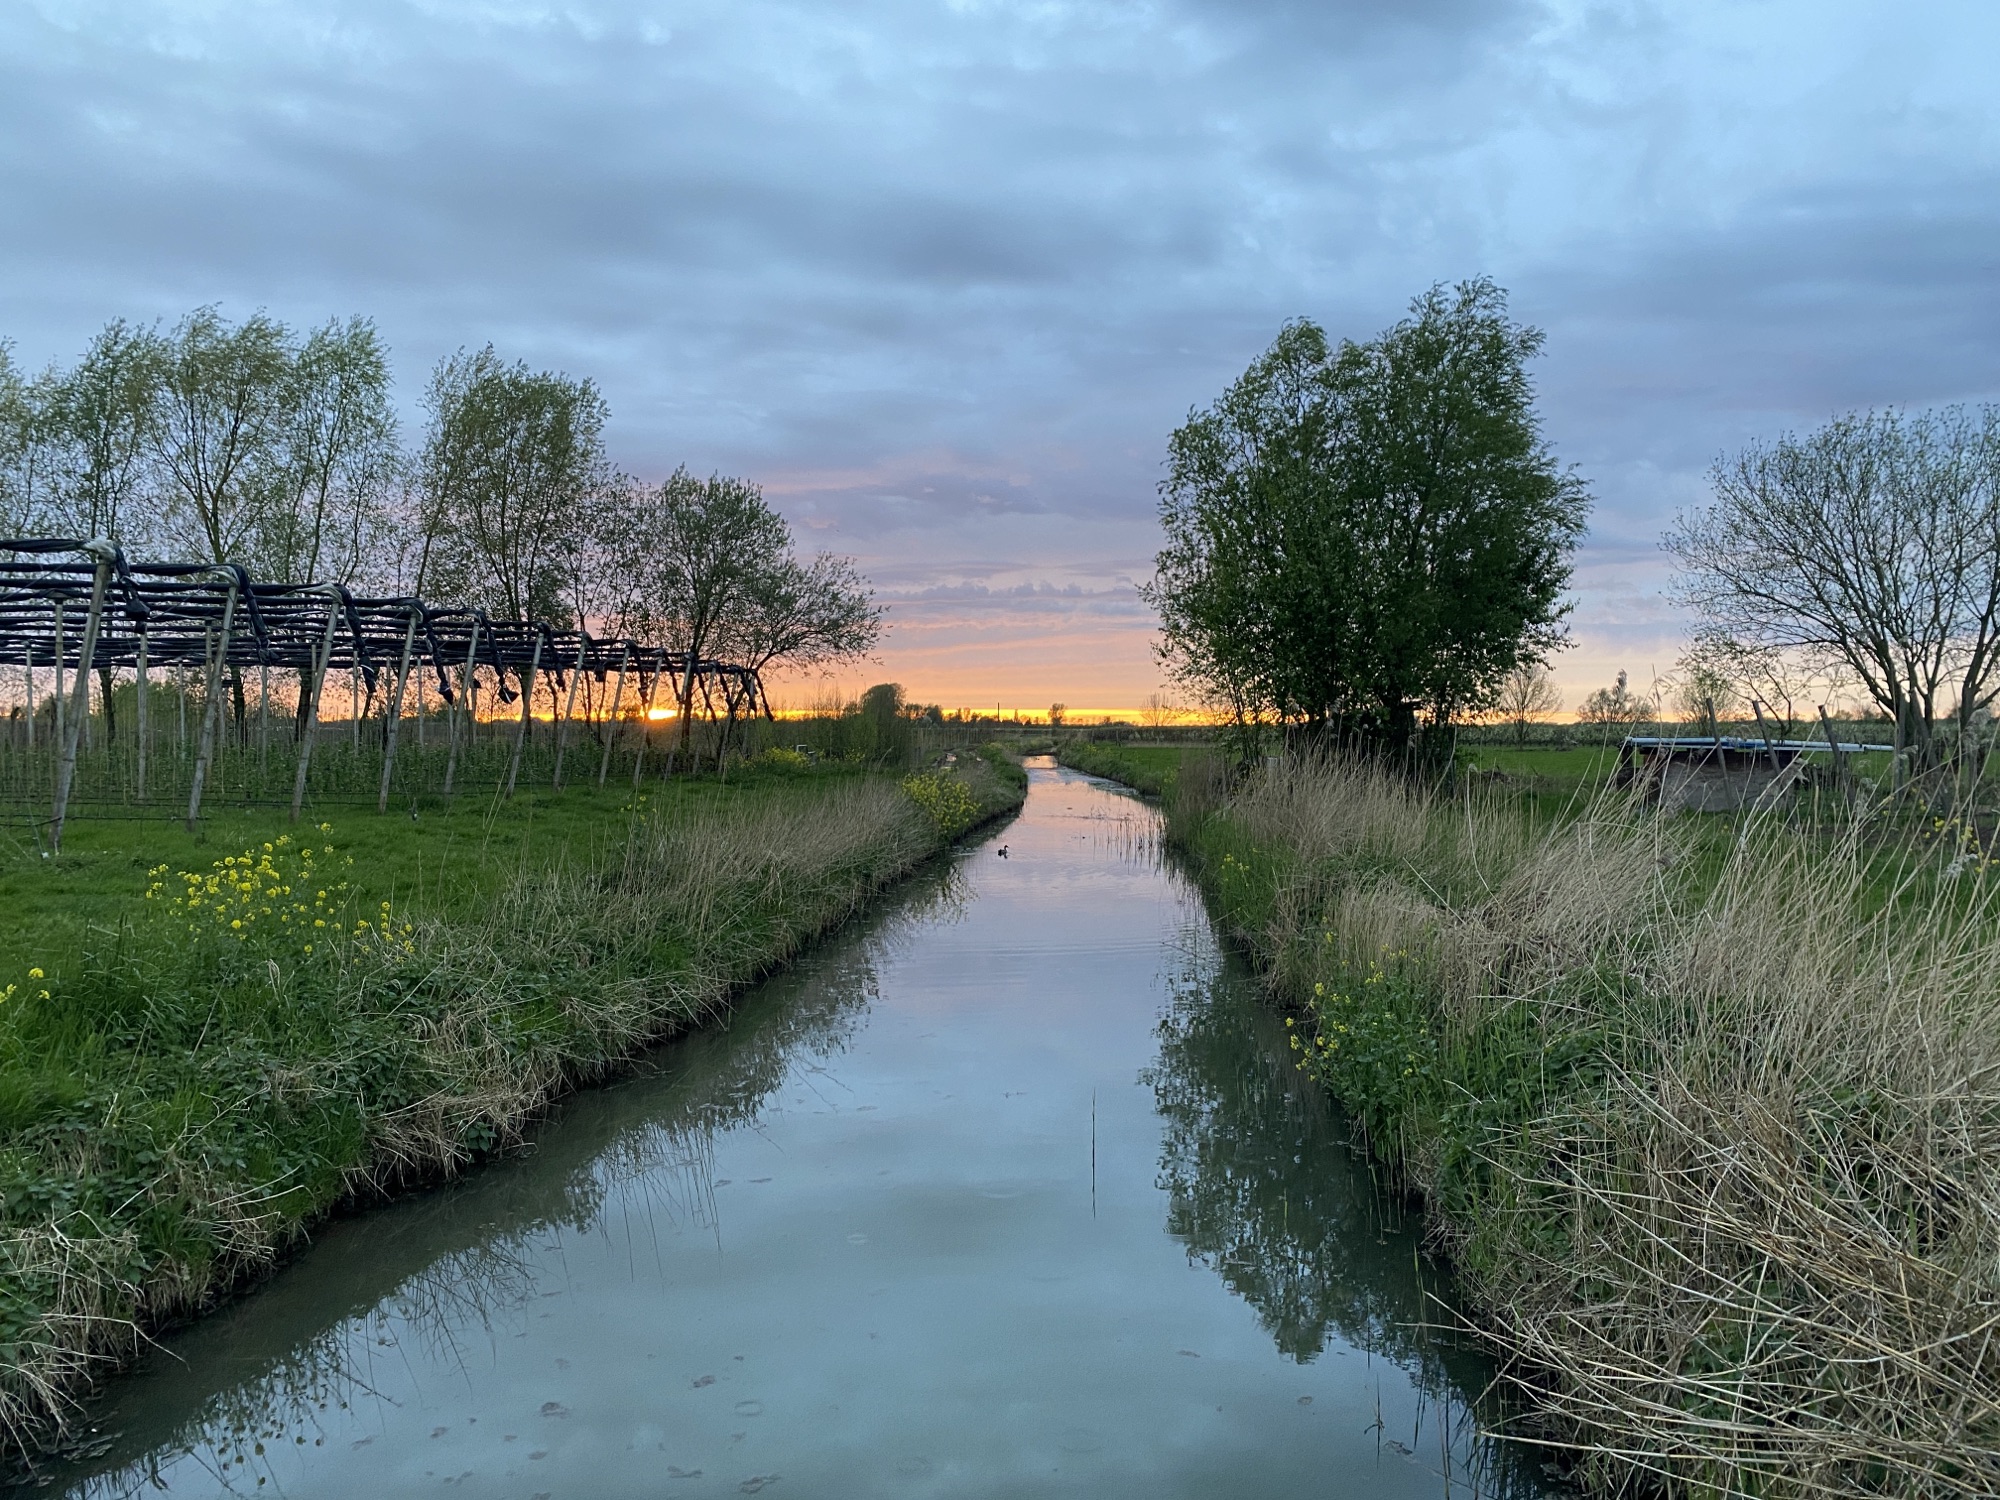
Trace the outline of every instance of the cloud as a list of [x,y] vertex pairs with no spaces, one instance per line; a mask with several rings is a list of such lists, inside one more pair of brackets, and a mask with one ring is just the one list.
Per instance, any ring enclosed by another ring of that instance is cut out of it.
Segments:
[[201,302],[305,322],[369,312],[392,344],[407,412],[435,359],[466,343],[597,378],[612,403],[615,456],[636,473],[720,469],[762,480],[810,545],[855,554],[911,614],[890,647],[942,683],[999,670],[991,631],[1013,628],[1022,673],[1114,663],[1133,702],[1155,683],[1139,615],[1108,601],[1146,571],[1163,438],[1299,314],[1365,337],[1430,281],[1492,272],[1551,337],[1539,374],[1550,439],[1594,482],[1598,523],[1579,561],[1576,670],[1603,676],[1619,652],[1671,648],[1654,537],[1718,451],[1848,405],[1978,399],[2000,388],[1995,109],[1982,65],[2000,21],[1970,0],[1893,13],[1865,4],[1255,0],[574,0],[334,0],[325,6],[27,1],[0,11],[0,328],[30,365],[71,356],[106,317],[170,318]]

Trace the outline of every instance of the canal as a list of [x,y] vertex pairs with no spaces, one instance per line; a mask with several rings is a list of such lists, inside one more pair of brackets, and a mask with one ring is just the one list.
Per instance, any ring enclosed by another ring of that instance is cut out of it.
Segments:
[[1160,853],[1152,809],[1106,784],[1038,762],[1022,815],[747,997],[725,1024],[657,1051],[632,1078],[570,1099],[527,1150],[451,1186],[326,1226],[310,1248],[249,1297],[172,1336],[103,1394],[75,1455],[43,1476],[39,1494],[573,1497],[775,1495],[823,1497],[1528,1495],[1539,1492],[1532,1458],[1480,1436],[1476,1398],[1491,1371],[1437,1328],[1451,1318],[1413,1232],[1379,1196],[1341,1121],[1293,1069],[1282,1026],[1217,942],[1196,894]]

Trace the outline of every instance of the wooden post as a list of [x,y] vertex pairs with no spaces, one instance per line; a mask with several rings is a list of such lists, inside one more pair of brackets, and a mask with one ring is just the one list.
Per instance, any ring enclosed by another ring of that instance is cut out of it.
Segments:
[[267,775],[268,767],[270,675],[268,662],[260,662],[259,697],[259,717],[258,732],[260,781]]
[[448,723],[448,754],[447,767],[442,793],[448,797],[452,792],[458,748],[458,722],[461,715],[469,708],[479,636],[480,617],[475,614],[470,635],[467,655],[461,672],[458,697],[452,708]]
[[100,627],[103,604],[111,563],[111,550],[107,542],[101,551],[96,543],[91,548],[98,558],[75,682],[76,700],[72,707],[68,736],[62,744],[51,830],[51,849],[59,854],[68,800],[74,783],[76,761],[83,728],[89,712],[90,671]]
[[600,788],[605,784],[618,727],[617,713],[621,704],[627,668],[631,654],[630,643],[626,642],[622,649],[614,693],[607,721],[604,749],[598,781]]
[[360,748],[360,726],[362,714],[361,683],[359,659],[358,648],[350,669],[350,702],[352,737],[352,748],[358,756]]
[[545,633],[538,629],[528,671],[522,682],[522,714],[512,755],[506,784],[505,797],[510,800],[514,794],[520,765],[531,723],[533,683],[537,672]]
[[1753,713],[1756,717],[1760,738],[1764,744],[1769,761],[1775,774],[1780,773],[1781,769],[1762,714],[1760,700],[1752,700]]
[[55,634],[53,720],[56,750],[59,756],[67,742],[66,721],[64,657],[66,650],[66,638],[63,601],[59,597],[55,603],[54,617]]
[[643,762],[648,744],[653,701],[659,682],[665,674],[665,664],[663,656],[656,666],[650,682],[643,693],[639,732],[632,782],[635,789],[640,785]]
[[34,672],[31,646],[23,644],[23,661],[27,698],[27,731],[26,748],[32,752],[34,741],[34,719],[36,710]]
[[1834,766],[1836,790],[1845,798],[1849,790],[1849,782],[1844,753],[1836,737],[1824,704],[1818,707],[1818,715],[1831,752]]
[[667,775],[671,776],[676,772],[680,747],[690,742],[692,711],[692,694],[698,660],[698,655],[691,641],[683,682],[677,701],[679,718],[675,735],[671,738]]
[[426,732],[427,703],[426,680],[427,676],[426,665],[420,661],[417,668],[417,726],[418,746],[420,753],[425,749],[427,737]]
[[329,589],[330,597],[326,625],[311,667],[292,797],[290,807],[290,821],[297,824],[301,815],[311,756],[318,726],[321,695],[330,660],[340,609],[340,598]]
[[552,788],[559,791],[562,787],[562,772],[567,724],[574,714],[575,702],[583,675],[589,639],[587,633],[581,632],[577,660],[568,688],[566,704],[558,720],[555,735],[555,758]]
[[237,596],[237,575],[232,573],[226,598],[219,646],[210,651],[206,674],[206,696],[196,760],[192,775],[186,825],[189,832],[194,831],[198,821],[203,790],[218,733],[222,702],[221,679],[223,662],[228,653]]
[[149,737],[149,719],[148,634],[142,629],[139,635],[136,663],[136,733],[137,739],[136,800],[141,803],[147,802],[147,782]]
[[406,685],[410,671],[419,615],[413,607],[410,613],[397,673],[387,708],[383,762],[378,795],[378,813],[386,812],[391,784],[392,767],[396,749]]

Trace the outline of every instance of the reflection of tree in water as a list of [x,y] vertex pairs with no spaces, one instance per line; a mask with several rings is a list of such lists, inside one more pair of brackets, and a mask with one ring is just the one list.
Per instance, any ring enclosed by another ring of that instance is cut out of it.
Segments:
[[1448,1435],[1452,1465],[1476,1493],[1524,1495],[1543,1492],[1526,1454],[1508,1445],[1473,1440],[1476,1414],[1498,1419],[1483,1397],[1491,1371],[1478,1355],[1436,1327],[1445,1316],[1426,1287],[1416,1239],[1349,1143],[1349,1127],[1322,1090],[1297,1070],[1282,1021],[1260,1002],[1254,981],[1218,952],[1204,925],[1194,932],[1180,968],[1169,979],[1171,1003],[1159,1026],[1159,1062],[1145,1073],[1164,1123],[1159,1185],[1169,1196],[1167,1228],[1254,1310],[1280,1351],[1301,1363],[1311,1363],[1334,1338],[1389,1359],[1405,1370]]
[[948,868],[903,890],[860,931],[840,937],[808,955],[798,968],[757,989],[711,1028],[669,1044],[642,1061],[639,1078],[574,1097],[528,1155],[380,1212],[366,1235],[323,1246],[311,1261],[176,1341],[186,1362],[168,1382],[122,1392],[135,1405],[113,1414],[125,1430],[111,1438],[80,1442],[69,1462],[42,1476],[95,1500],[159,1492],[163,1465],[194,1463],[224,1492],[271,1492],[277,1452],[325,1444],[330,1414],[376,1396],[376,1367],[402,1369],[406,1346],[447,1369],[524,1326],[541,1293],[536,1252],[562,1236],[655,1218],[693,1229],[714,1226],[713,1157],[716,1134],[748,1124],[795,1072],[816,1070],[848,1046],[878,989],[877,968],[885,953],[923,927],[957,920],[966,908],[963,882]]

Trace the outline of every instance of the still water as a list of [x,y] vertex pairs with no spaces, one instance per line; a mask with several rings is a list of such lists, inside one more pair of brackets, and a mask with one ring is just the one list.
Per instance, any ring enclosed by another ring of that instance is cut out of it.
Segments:
[[1410,1230],[1393,1225],[1335,1116],[1293,1070],[1283,1029],[1216,942],[1194,892],[1159,855],[1151,809],[1107,785],[1040,763],[1022,816],[747,998],[725,1026],[661,1050],[628,1082],[575,1097],[527,1151],[445,1189],[326,1227],[313,1247],[252,1296],[170,1339],[93,1411],[98,1451],[52,1474],[43,1494],[574,1497],[776,1495],[822,1497],[1530,1495],[1537,1487],[1509,1453],[1479,1436],[1472,1402],[1488,1371],[1430,1330],[1447,1316]]

